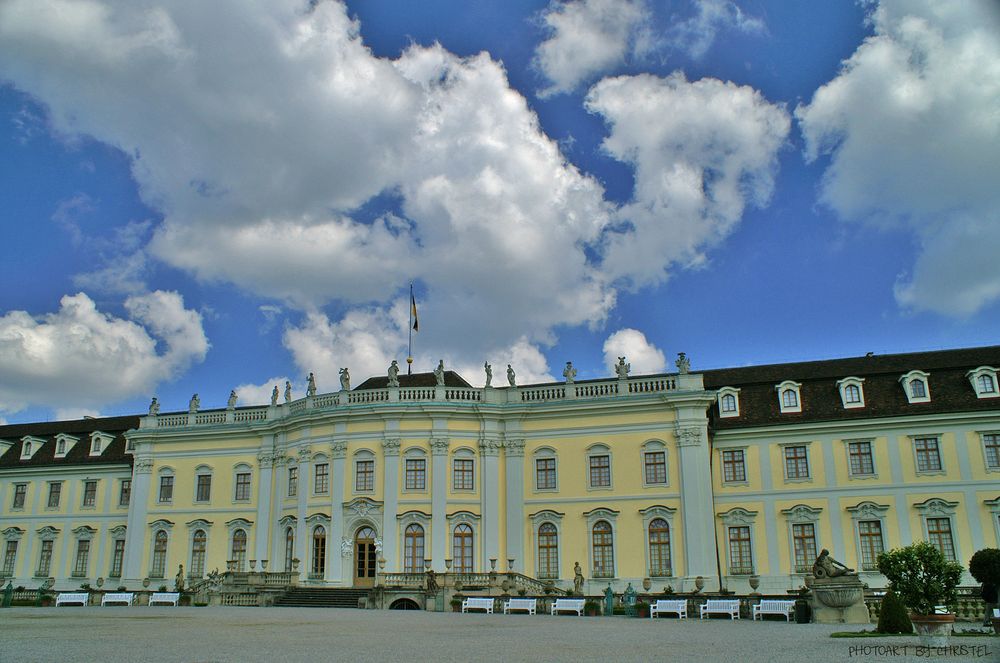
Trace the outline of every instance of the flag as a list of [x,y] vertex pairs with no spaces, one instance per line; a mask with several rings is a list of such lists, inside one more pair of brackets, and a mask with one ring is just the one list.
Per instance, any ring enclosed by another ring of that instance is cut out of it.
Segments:
[[412,327],[413,331],[419,331],[419,324],[416,305],[411,284],[411,305]]

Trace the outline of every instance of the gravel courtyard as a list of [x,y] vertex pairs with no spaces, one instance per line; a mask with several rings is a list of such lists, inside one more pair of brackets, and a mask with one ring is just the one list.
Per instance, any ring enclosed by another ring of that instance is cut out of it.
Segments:
[[278,608],[62,607],[0,609],[0,662],[100,661],[277,661],[288,663],[299,661],[653,661],[719,661],[757,663],[800,661],[1000,661],[1000,638],[952,638],[953,652],[917,652],[917,638],[831,639],[831,631],[860,629],[855,627],[718,620],[664,620],[471,614],[291,608]]

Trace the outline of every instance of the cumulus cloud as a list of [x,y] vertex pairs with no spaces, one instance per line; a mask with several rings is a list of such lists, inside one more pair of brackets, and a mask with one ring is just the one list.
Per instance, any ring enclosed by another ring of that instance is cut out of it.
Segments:
[[534,65],[552,84],[540,92],[541,96],[570,92],[583,83],[624,63],[627,57],[642,52],[647,44],[648,38],[643,29],[650,16],[645,0],[553,0],[541,17],[549,34],[548,38],[538,46],[533,61]]
[[720,32],[732,30],[752,34],[766,32],[766,26],[761,19],[745,14],[733,0],[697,0],[694,4],[694,15],[686,19],[673,21],[666,35],[665,39],[671,47],[684,51],[693,58],[698,59],[704,56],[715,40]]
[[[269,378],[260,384],[247,383],[238,385],[234,388],[238,397],[238,406],[266,405],[270,404],[273,390],[276,385],[279,390],[279,403],[284,403],[284,386],[286,381],[291,381],[293,385],[293,397],[301,397],[305,390],[304,382],[297,384],[286,376],[278,376]],[[335,391],[331,384],[328,389],[324,387],[323,391]]]
[[627,363],[631,365],[631,374],[644,374],[665,372],[666,368],[666,361],[664,353],[653,344],[649,342],[641,331],[629,328],[625,328],[617,331],[608,336],[603,345],[604,361],[610,372],[614,375],[614,367],[618,362],[618,357],[624,356]]
[[795,109],[805,140],[807,161],[829,155],[820,199],[845,218],[879,226],[899,224],[915,232],[920,249],[911,273],[901,275],[896,288],[897,301],[904,306],[954,315],[969,315],[1000,297],[1000,266],[989,249],[1000,244],[1000,189],[996,185],[996,174],[1000,169],[1000,133],[996,114],[1000,104],[1000,9],[993,3],[940,3],[926,0],[881,1],[870,16],[875,32],[851,55],[835,78],[817,90],[810,103]]
[[85,293],[63,296],[58,312],[35,317],[24,311],[10,311],[0,318],[0,410],[11,414],[31,405],[55,407],[66,413],[91,413],[103,405],[151,392],[157,383],[174,377],[194,362],[203,360],[209,348],[198,312],[184,308],[183,299],[177,292],[156,291],[145,295],[129,297],[124,303],[130,319],[117,318],[101,312]]
[[619,218],[629,223],[625,232],[610,233],[606,239],[605,272],[613,278],[624,278],[639,286],[664,280],[667,266],[676,261],[693,267],[705,261],[703,250],[727,236],[741,217],[747,204],[764,206],[773,190],[777,156],[791,126],[787,112],[751,88],[708,78],[689,83],[679,71],[665,78],[643,75],[603,79],[591,89],[586,98],[587,109],[602,116],[612,130],[603,143],[603,149],[614,158],[635,166],[634,199],[618,211]]

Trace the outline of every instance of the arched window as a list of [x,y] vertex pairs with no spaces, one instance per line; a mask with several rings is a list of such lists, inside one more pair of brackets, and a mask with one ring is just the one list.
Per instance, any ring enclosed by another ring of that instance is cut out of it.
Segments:
[[595,523],[592,530],[593,564],[593,577],[609,578],[614,576],[613,530],[608,522],[602,520]]
[[452,551],[454,569],[458,573],[473,573],[473,530],[468,524],[462,523],[455,527],[454,532]]
[[195,531],[192,541],[191,559],[189,569],[189,576],[199,578],[203,577],[204,573],[207,535],[204,530],[200,529]]
[[404,573],[417,573],[423,571],[424,547],[424,531],[423,527],[415,523],[407,526],[404,532]]
[[165,530],[159,530],[155,535],[154,540],[152,566],[150,577],[163,579],[166,567],[166,559],[168,536]]
[[844,399],[846,403],[860,403],[861,401],[860,388],[856,385],[851,384],[844,387]]
[[241,529],[237,529],[233,532],[232,541],[232,551],[231,558],[235,563],[235,571],[244,571],[245,567],[247,540],[247,535],[245,530]]
[[926,398],[926,391],[925,382],[921,379],[915,378],[910,381],[910,394],[912,398],[917,398],[921,399]]
[[671,576],[670,537],[669,524],[662,518],[656,518],[651,521],[648,527],[650,576]]
[[986,374],[982,374],[977,377],[977,384],[979,393],[992,393],[996,391],[995,383],[992,375]]
[[785,389],[782,393],[782,405],[786,408],[793,408],[798,407],[798,400],[797,395],[795,391],[791,389]]
[[291,572],[293,565],[292,561],[295,556],[294,552],[295,540],[295,530],[291,527],[287,527],[285,533],[285,572]]
[[313,530],[312,541],[312,551],[311,574],[322,576],[325,572],[325,561],[327,537],[325,528],[321,525],[317,525]]
[[721,403],[721,411],[724,413],[736,412],[736,397],[732,394],[726,394],[722,396]]
[[558,532],[556,526],[551,523],[542,523],[538,529],[538,577],[547,579],[558,578]]

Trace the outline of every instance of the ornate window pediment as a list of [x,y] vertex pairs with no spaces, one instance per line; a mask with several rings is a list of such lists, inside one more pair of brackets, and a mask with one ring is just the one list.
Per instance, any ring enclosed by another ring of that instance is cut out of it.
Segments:
[[545,522],[560,523],[562,520],[565,514],[551,509],[543,509],[528,516],[531,521],[534,528]]
[[213,522],[208,520],[199,518],[185,523],[189,529],[208,529],[212,527]]
[[44,526],[36,531],[40,539],[45,540],[51,540],[56,538],[60,532],[60,530],[52,526]]
[[157,519],[149,524],[150,529],[157,530],[157,529],[170,530],[174,526],[174,522],[164,519]]
[[748,525],[753,524],[758,513],[757,511],[751,511],[741,507],[735,507],[727,511],[716,514],[723,522],[726,526],[733,525]]
[[74,528],[72,531],[75,537],[79,540],[92,540],[97,530],[85,525]]
[[21,539],[25,531],[17,527],[8,527],[2,531],[3,536],[4,540],[9,541],[16,541]]
[[799,504],[784,510],[780,511],[789,520],[795,522],[817,522],[822,512],[822,508],[813,507],[803,504]]
[[931,498],[921,503],[915,503],[914,506],[923,516],[949,516],[954,514],[959,502],[955,501],[949,501],[939,498]]
[[863,501],[852,507],[848,507],[847,510],[851,515],[853,520],[877,520],[885,517],[889,509],[889,505],[881,505],[871,501]]

